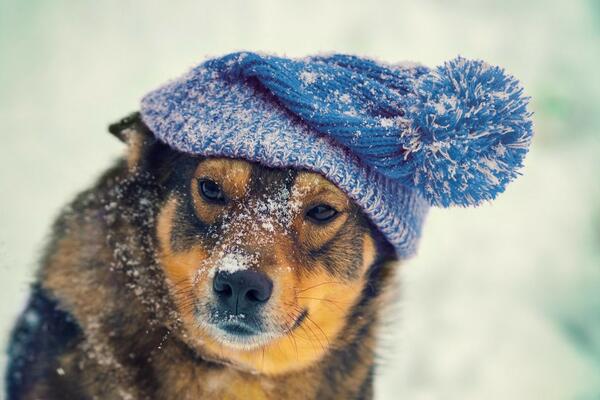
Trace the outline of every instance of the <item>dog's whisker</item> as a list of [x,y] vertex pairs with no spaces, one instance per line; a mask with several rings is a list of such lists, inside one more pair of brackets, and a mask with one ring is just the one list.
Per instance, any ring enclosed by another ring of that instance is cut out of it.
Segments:
[[296,293],[302,293],[309,290],[326,285],[335,284],[344,285],[344,282],[338,281],[329,281],[327,282],[322,282],[318,284],[299,290],[296,291]]
[[344,310],[340,305],[341,302],[329,299],[317,298],[308,297],[302,296],[298,296],[297,299],[303,299],[319,301],[325,302],[325,305],[334,306],[338,308],[336,309],[343,312]]

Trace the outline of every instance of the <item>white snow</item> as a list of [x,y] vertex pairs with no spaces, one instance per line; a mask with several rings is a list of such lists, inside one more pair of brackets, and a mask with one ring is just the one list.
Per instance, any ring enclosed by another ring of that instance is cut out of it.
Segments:
[[317,73],[305,70],[300,73],[300,78],[304,83],[308,85],[312,84],[316,82],[318,76]]
[[391,118],[380,118],[380,125],[385,128],[388,128],[393,127],[394,123],[394,120]]
[[250,267],[251,258],[240,254],[233,253],[229,253],[219,260],[217,270],[220,271],[231,273],[244,270]]

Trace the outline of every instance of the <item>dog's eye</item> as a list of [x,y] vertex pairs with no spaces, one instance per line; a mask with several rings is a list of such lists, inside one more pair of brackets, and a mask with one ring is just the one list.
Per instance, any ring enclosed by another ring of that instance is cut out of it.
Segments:
[[306,217],[313,222],[319,224],[323,224],[331,221],[337,216],[338,212],[337,210],[330,206],[325,204],[320,204],[309,209],[306,213]]
[[201,179],[199,182],[199,190],[202,198],[206,201],[212,203],[220,204],[224,204],[226,200],[223,192],[220,186],[215,182],[211,180],[207,179]]

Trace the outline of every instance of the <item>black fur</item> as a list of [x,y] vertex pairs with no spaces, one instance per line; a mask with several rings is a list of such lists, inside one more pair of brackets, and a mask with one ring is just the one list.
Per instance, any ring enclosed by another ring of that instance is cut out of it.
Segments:
[[52,378],[58,383],[57,387],[61,387],[66,391],[60,394],[64,398],[75,398],[68,395],[67,388],[60,385],[61,374],[56,365],[51,361],[56,359],[55,356],[76,345],[81,335],[80,328],[71,316],[58,308],[57,302],[53,299],[38,285],[34,285],[27,305],[13,330],[9,347],[9,363],[6,376],[7,394],[9,399],[20,399],[23,393],[27,392],[33,384],[42,379]]

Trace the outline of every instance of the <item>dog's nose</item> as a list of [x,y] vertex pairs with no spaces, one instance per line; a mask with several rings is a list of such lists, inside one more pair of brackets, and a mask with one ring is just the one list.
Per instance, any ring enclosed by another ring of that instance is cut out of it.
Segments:
[[251,270],[242,270],[231,273],[224,271],[219,271],[215,276],[213,282],[213,290],[219,301],[231,311],[236,314],[243,311],[251,311],[258,306],[268,301],[272,294],[273,284],[271,280],[266,274]]

